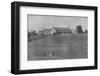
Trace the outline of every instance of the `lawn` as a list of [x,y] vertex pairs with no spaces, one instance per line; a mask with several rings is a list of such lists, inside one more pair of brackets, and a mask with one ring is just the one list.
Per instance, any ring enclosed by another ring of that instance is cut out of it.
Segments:
[[88,58],[88,52],[87,48],[88,44],[87,41],[88,43],[87,38],[88,40],[87,35],[87,33],[84,33],[80,34],[67,34],[51,35],[41,39],[33,40],[29,42],[28,43],[28,60],[45,60],[60,59],[77,59],[84,58]]

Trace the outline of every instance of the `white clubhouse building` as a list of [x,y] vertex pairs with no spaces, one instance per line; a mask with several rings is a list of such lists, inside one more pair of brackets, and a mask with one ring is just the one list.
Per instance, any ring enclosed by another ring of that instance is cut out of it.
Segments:
[[69,34],[73,33],[72,32],[71,29],[67,26],[56,26],[58,27],[49,28],[51,29],[47,28],[43,29],[38,32],[39,35],[51,35],[55,33],[61,33],[66,34],[64,33]]

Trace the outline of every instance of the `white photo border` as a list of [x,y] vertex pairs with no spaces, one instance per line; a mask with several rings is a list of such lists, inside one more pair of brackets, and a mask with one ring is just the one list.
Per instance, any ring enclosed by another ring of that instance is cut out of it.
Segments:
[[[23,70],[36,69],[40,69],[55,68],[70,67],[75,67],[88,66],[92,66],[96,65],[94,63],[94,23],[95,25],[94,21],[95,17],[94,19],[95,14],[94,10],[85,10],[79,9],[81,10],[75,9],[67,9],[53,8],[49,8],[37,7],[33,7],[21,6],[20,9],[20,52],[19,50],[20,54],[20,68],[18,69]],[[49,60],[45,61],[47,60],[39,61],[28,61],[27,58],[27,14],[34,14],[49,15],[53,15],[68,16],[84,16],[88,17],[88,59],[72,59],[56,60]]]

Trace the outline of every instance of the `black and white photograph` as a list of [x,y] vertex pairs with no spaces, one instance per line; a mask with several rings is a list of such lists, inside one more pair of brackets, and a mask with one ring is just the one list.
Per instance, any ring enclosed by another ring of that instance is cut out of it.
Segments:
[[39,3],[26,2],[12,2],[11,7],[11,71],[13,74],[17,74],[36,73],[53,72],[66,71],[83,70],[96,69],[97,69],[97,7],[95,6],[89,6],[60,4]]
[[28,59],[29,61],[36,60],[48,60],[65,59],[83,59],[88,58],[88,17],[72,16],[63,16],[47,15],[40,15],[28,14],[27,17],[27,21],[28,33],[27,31],[28,37],[28,51]]

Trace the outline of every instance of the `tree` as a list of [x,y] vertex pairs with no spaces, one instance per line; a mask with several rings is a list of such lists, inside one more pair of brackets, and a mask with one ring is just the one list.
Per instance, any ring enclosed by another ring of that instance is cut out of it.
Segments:
[[88,33],[88,30],[85,30],[85,33]]
[[76,28],[78,33],[83,33],[82,26],[80,25],[79,24]]
[[32,34],[33,35],[37,35],[37,34],[33,29]]
[[33,37],[37,35],[37,34],[34,30],[29,32],[28,30],[28,41],[30,41],[34,38]]

